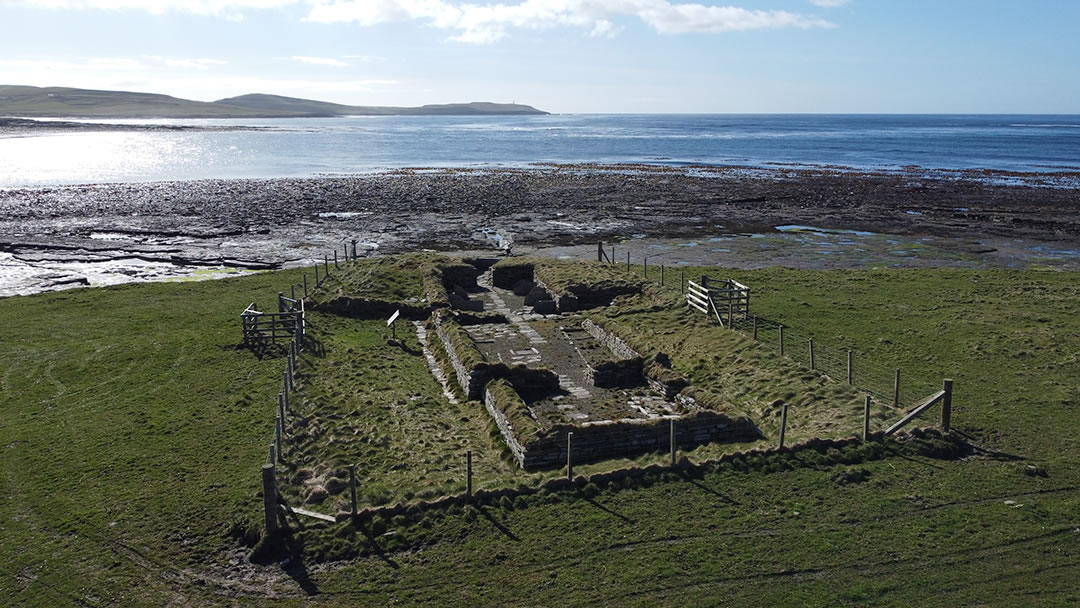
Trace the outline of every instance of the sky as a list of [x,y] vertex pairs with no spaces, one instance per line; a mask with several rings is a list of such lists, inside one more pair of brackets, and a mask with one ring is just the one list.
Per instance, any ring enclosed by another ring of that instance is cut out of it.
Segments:
[[1080,1],[1072,0],[696,0],[391,0],[0,0],[0,84],[73,87],[152,92],[205,101],[249,93],[269,93],[359,105],[413,105],[474,101],[517,102],[560,113],[1080,113]]

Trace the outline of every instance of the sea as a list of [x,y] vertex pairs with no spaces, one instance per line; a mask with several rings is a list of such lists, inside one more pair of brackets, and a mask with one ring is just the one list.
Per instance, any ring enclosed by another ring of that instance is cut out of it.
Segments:
[[532,116],[438,117],[355,117],[221,120],[119,120],[95,122],[226,127],[261,127],[257,130],[56,132],[39,135],[0,135],[0,189],[71,184],[217,179],[334,176],[371,173],[403,168],[509,168],[578,163],[734,166],[751,168],[824,167],[852,170],[899,171],[916,167],[933,170],[987,169],[1003,172],[1074,173],[1080,171],[1080,115],[648,115],[557,114]]

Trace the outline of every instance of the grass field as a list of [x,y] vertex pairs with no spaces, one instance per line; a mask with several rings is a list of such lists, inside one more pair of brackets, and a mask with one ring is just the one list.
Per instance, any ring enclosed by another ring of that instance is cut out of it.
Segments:
[[[251,565],[246,559],[261,527],[258,471],[270,440],[283,361],[239,350],[239,313],[251,300],[267,301],[300,275],[290,271],[200,283],[132,285],[0,299],[0,603],[15,605],[372,605],[428,603],[446,605],[921,605],[1070,606],[1080,603],[1080,486],[1077,408],[1080,390],[1080,275],[1042,271],[872,270],[820,272],[768,269],[723,273],[753,286],[756,312],[838,348],[850,348],[931,387],[943,377],[955,377],[954,428],[968,445],[958,452],[939,440],[890,444],[862,459],[857,448],[783,457],[755,456],[739,463],[477,505],[432,509],[300,533],[310,553],[288,567]],[[362,325],[326,344],[327,352],[356,351],[355,364],[386,361],[385,384],[371,390],[401,400],[438,389],[412,358],[396,360],[376,330]],[[456,450],[493,441],[479,414],[446,412],[447,419],[470,418],[459,428],[435,430]],[[405,449],[423,439],[399,437],[389,413],[381,413],[380,437]],[[349,554],[358,546],[371,555],[348,561],[319,561]],[[366,411],[338,395],[341,415]],[[405,483],[387,474],[384,487]],[[335,365],[330,354],[316,365]]]

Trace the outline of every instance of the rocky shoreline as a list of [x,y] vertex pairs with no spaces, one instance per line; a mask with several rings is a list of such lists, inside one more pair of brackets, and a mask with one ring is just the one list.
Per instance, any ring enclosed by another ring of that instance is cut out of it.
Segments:
[[[704,234],[768,233],[781,224],[953,239],[977,253],[983,239],[1000,242],[1020,238],[1065,250],[1080,249],[1080,191],[1072,174],[1010,174],[987,172],[927,172],[916,168],[900,172],[864,173],[833,169],[631,166],[550,166],[524,169],[471,170],[413,169],[358,176],[83,185],[0,190],[0,295],[55,289],[46,283],[36,287],[1,270],[19,264],[35,268],[76,263],[114,263],[128,259],[165,267],[270,269],[306,263],[354,241],[360,253],[392,253],[424,249],[525,251],[633,238],[699,238]],[[78,277],[58,273],[59,286],[78,284]],[[136,272],[128,280],[153,280]]]

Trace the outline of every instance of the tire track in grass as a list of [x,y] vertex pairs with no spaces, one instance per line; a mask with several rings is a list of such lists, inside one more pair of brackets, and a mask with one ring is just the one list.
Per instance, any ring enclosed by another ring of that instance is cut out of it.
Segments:
[[[533,560],[515,567],[515,572],[528,575],[544,574],[554,570],[582,569],[595,563],[609,561],[602,556],[612,552],[663,546],[676,547],[690,543],[699,543],[721,536],[726,538],[789,537],[800,538],[811,532],[842,531],[884,521],[895,522],[920,518],[930,511],[960,509],[1010,498],[1045,495],[1077,496],[1079,487],[1065,487],[974,499],[969,501],[956,501],[915,508],[896,514],[871,516],[836,524],[823,524],[789,530],[777,529],[747,529],[733,530],[713,529],[707,534],[667,535],[663,537],[616,543],[586,551],[576,551],[572,557],[555,558],[539,555]],[[628,599],[650,594],[654,595],[677,590],[702,588],[751,579],[767,582],[782,578],[827,574],[831,572],[854,571],[870,567],[882,570],[899,565],[929,561],[936,568],[943,564],[974,562],[977,557],[990,555],[997,551],[1019,547],[1045,540],[1047,545],[1054,539],[1070,533],[1076,533],[1080,521],[1042,534],[1008,540],[989,546],[972,547],[955,552],[949,552],[915,558],[881,560],[868,564],[864,562],[840,563],[812,568],[770,570],[733,575],[724,579],[637,591],[620,596]],[[446,588],[444,580],[430,583],[393,588],[396,593],[420,592]],[[345,590],[329,594],[335,597],[367,597],[384,592],[380,590],[361,591]],[[349,565],[379,561],[372,557]],[[974,555],[969,559],[958,559],[965,554]],[[959,557],[950,561],[945,561],[951,556]],[[605,596],[605,601],[613,600]]]
[[700,591],[737,584],[745,592],[747,583],[772,584],[777,579],[796,579],[800,577],[819,577],[846,572],[860,572],[860,578],[871,579],[901,567],[914,565],[918,569],[928,569],[941,570],[945,567],[973,563],[994,555],[1001,555],[1001,549],[1006,549],[1005,553],[1023,549],[1039,549],[1052,543],[1046,542],[1066,534],[1075,534],[1076,525],[1069,525],[1044,533],[1007,541],[999,544],[931,555],[880,561],[871,563],[863,562],[840,563],[811,568],[751,572],[713,580],[635,590],[617,596],[604,598],[608,600],[652,599],[656,596],[691,590]]

